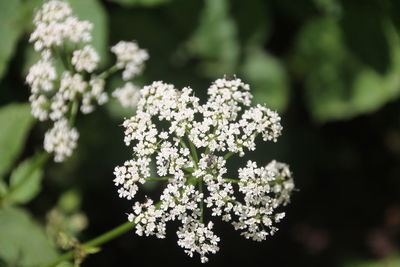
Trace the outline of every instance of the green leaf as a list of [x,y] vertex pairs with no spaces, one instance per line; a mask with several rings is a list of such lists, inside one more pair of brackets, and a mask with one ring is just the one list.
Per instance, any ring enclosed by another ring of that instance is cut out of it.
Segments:
[[10,104],[0,108],[0,123],[1,127],[0,132],[0,178],[9,170],[21,151],[23,147],[25,140],[34,121],[33,117],[30,114],[30,108],[29,104]]
[[310,111],[315,120],[322,122],[332,120],[351,118],[357,115],[374,111],[386,103],[400,96],[400,80],[397,76],[400,72],[400,40],[392,24],[386,22],[384,33],[388,41],[391,63],[386,73],[382,73],[363,61],[348,48],[344,41],[344,34],[337,20],[329,17],[312,19],[304,27],[300,33],[296,43],[295,54],[293,58],[293,68],[297,75],[304,79],[307,100]]
[[108,21],[107,14],[104,8],[98,0],[69,0],[74,13],[81,20],[87,20],[92,23],[94,26],[92,34],[93,34],[92,43],[96,50],[99,54],[101,58],[101,65],[107,64],[108,58]]
[[399,34],[400,32],[400,16],[398,15],[400,11],[400,1],[396,0],[389,0],[389,8],[392,21],[394,25],[395,25],[398,32]]
[[0,180],[0,198],[1,198],[7,193],[8,189],[6,183],[4,181]]
[[220,76],[224,74],[233,74],[237,64],[239,53],[239,46],[237,38],[237,32],[235,24],[229,13],[229,1],[225,0],[206,0],[204,9],[200,18],[199,25],[188,43],[188,49],[193,56],[198,57],[202,59],[201,69],[208,75],[213,77]]
[[127,6],[142,6],[151,7],[159,5],[164,4],[171,2],[171,0],[112,0],[110,1],[116,2],[122,5]]
[[59,206],[64,212],[71,213],[75,212],[80,208],[81,202],[81,196],[78,190],[72,189],[73,190],[69,190],[62,194],[59,200]]
[[37,155],[22,162],[11,174],[10,183],[10,187],[8,192],[6,201],[9,202],[22,204],[28,202],[36,196],[40,191],[43,174],[42,166],[49,154],[44,152],[43,154]]
[[23,32],[23,27],[20,22],[19,12],[15,12],[21,9],[21,0],[10,0],[8,1],[0,1],[0,36],[2,37],[2,41],[0,43],[0,80],[7,69],[8,64],[14,52],[17,43],[19,38]]
[[280,111],[284,111],[288,103],[289,93],[288,76],[284,67],[278,59],[265,52],[260,48],[255,48],[251,49],[248,49],[247,55],[241,70],[242,76],[245,82],[250,84],[254,98],[255,103],[265,104],[270,108]]
[[395,266],[400,266],[400,257],[398,255],[394,256],[388,257],[382,260],[351,260],[342,265],[345,267],[370,267]]
[[43,230],[31,217],[25,210],[18,208],[6,208],[0,210],[0,257],[11,266],[22,266],[20,267],[38,266],[47,263],[57,257],[57,253],[47,238]]
[[271,33],[272,29],[272,14],[271,9],[267,1],[261,0],[253,0],[250,5],[247,1],[239,0],[234,0],[230,2],[232,6],[232,14],[234,18],[237,25],[238,34],[238,38],[242,44],[246,46],[251,45],[264,45]]
[[388,39],[385,33],[381,5],[376,0],[365,0],[361,2],[353,1],[343,1],[343,7],[344,11],[340,24],[343,34],[345,43],[351,51],[358,59],[378,72],[385,73],[388,69],[390,61],[390,54]]

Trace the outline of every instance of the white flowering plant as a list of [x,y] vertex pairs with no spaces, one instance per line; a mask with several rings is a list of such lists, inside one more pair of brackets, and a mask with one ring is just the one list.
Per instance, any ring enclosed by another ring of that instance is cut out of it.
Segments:
[[111,52],[116,55],[116,63],[109,68],[98,72],[100,60],[100,56],[91,43],[93,24],[74,15],[73,11],[68,2],[57,0],[51,0],[43,4],[34,17],[35,28],[30,37],[29,41],[33,43],[35,49],[42,57],[30,68],[26,81],[31,89],[30,101],[32,108],[32,115],[40,121],[50,120],[54,123],[53,127],[45,134],[44,147],[47,152],[54,153],[55,162],[61,162],[71,155],[77,144],[79,134],[74,125],[76,115],[79,109],[84,115],[93,112],[96,106],[105,104],[109,98],[106,88],[106,79],[112,74],[120,70],[122,71],[122,78],[127,84],[123,87],[114,91],[111,95],[118,99],[124,107],[131,107],[136,105],[138,88],[132,83],[132,79],[142,73],[145,61],[149,58],[148,53],[139,47],[136,42],[121,41],[111,48]]
[[[190,257],[197,252],[202,262],[207,262],[207,254],[218,252],[220,239],[213,231],[213,217],[220,217],[224,221],[229,222],[247,238],[260,242],[277,231],[276,225],[286,214],[278,210],[288,203],[294,186],[288,166],[275,160],[264,166],[258,167],[256,162],[248,161],[245,167],[237,169],[236,178],[228,177],[227,160],[236,153],[243,158],[247,151],[254,151],[256,147],[256,137],[260,137],[265,141],[276,141],[281,133],[282,128],[278,114],[262,105],[251,106],[252,97],[249,86],[238,79],[223,78],[215,81],[208,90],[208,101],[202,105],[189,86],[178,91],[173,85],[160,82],[155,82],[141,89],[136,115],[124,121],[125,135],[125,145],[132,145],[133,158],[128,160],[121,166],[116,167],[114,173],[119,196],[129,200],[134,199],[140,185],[150,181],[160,181],[165,184],[158,202],[148,199],[143,202],[136,201],[133,206],[133,212],[128,215],[129,221],[133,222],[138,235],[154,235],[160,238],[165,238],[167,222],[177,220],[182,224],[177,232],[178,243]],[[157,176],[151,178],[151,162],[155,163]],[[236,189],[240,194],[235,193]]]
[[[93,23],[77,18],[67,0],[49,0],[38,9],[34,17],[34,29],[30,36],[29,41],[40,56],[39,60],[31,66],[25,80],[30,89],[31,114],[40,121],[48,121],[53,125],[45,134],[43,147],[46,151],[22,164],[21,170],[16,169],[19,177],[10,179],[10,191],[4,193],[0,182],[0,208],[12,199],[13,183],[18,185],[36,179],[37,187],[43,173],[42,168],[49,157],[53,156],[55,162],[62,162],[72,155],[77,146],[79,135],[75,122],[78,113],[88,114],[94,112],[96,107],[107,103],[110,97],[116,98],[123,107],[136,112],[123,122],[125,144],[132,148],[132,155],[122,165],[115,167],[113,180],[119,196],[132,202],[132,211],[127,214],[128,221],[90,241],[81,244],[73,234],[57,233],[65,218],[76,219],[70,233],[76,233],[86,227],[87,221],[75,206],[74,212],[61,212],[61,204],[50,211],[48,229],[56,243],[63,241],[62,247],[73,250],[57,258],[47,266],[54,266],[73,257],[78,266],[87,255],[99,251],[98,246],[127,231],[133,230],[140,236],[166,237],[168,222],[177,221],[179,226],[176,232],[179,246],[191,257],[198,254],[202,263],[207,262],[210,255],[219,251],[220,236],[213,230],[216,217],[230,224],[246,238],[261,242],[278,230],[276,226],[286,214],[281,208],[289,203],[294,184],[288,165],[273,160],[264,166],[244,158],[249,151],[255,151],[258,141],[276,142],[282,130],[278,113],[260,104],[253,106],[250,86],[237,77],[216,79],[207,90],[208,99],[203,103],[189,86],[179,90],[173,85],[158,81],[141,88],[133,80],[143,72],[145,63],[149,56],[146,50],[140,48],[136,42],[120,41],[109,50],[115,55],[115,63],[108,68],[101,67],[101,57],[92,42]],[[159,182],[162,192],[155,200],[138,194],[139,188],[149,181]],[[107,87],[110,76],[119,72],[124,85],[109,92]],[[234,157],[243,163],[241,168],[235,168],[230,162]],[[25,204],[32,196],[22,195],[18,201]]]

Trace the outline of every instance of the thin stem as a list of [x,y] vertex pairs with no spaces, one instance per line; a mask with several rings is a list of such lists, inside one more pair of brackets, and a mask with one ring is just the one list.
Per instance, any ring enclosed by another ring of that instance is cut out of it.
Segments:
[[242,182],[240,180],[236,179],[229,178],[223,177],[224,180],[232,183],[237,183]]
[[75,123],[76,116],[78,111],[78,108],[79,104],[77,99],[75,99],[72,103],[72,104],[69,120],[68,122],[70,127],[73,127]]
[[[132,229],[132,227],[136,224],[133,222],[126,222],[109,231],[85,243],[81,246],[81,249],[87,249],[93,247],[98,246],[107,242],[115,238]],[[75,249],[68,252],[67,252],[60,256],[52,262],[48,264],[43,266],[44,267],[51,267],[56,266],[60,263],[71,259],[74,257],[77,250]]]
[[[201,199],[200,206],[200,212],[201,210],[200,218],[200,222],[203,223],[204,221],[204,195]],[[199,192],[202,194],[203,194],[203,182],[201,178],[198,183]]]
[[104,79],[111,75],[121,69],[119,68],[115,65],[113,66],[99,74],[97,77],[100,79]]
[[[199,161],[195,159],[197,158],[195,158],[194,157],[193,153],[190,154],[192,155],[189,155],[189,157],[194,164],[196,170],[198,167],[197,162]],[[179,139],[180,143],[182,146],[183,147],[187,149],[188,147],[184,141],[183,139],[178,136],[176,137]],[[195,170],[192,168],[186,168],[184,169],[190,172],[192,172]],[[192,146],[191,148],[191,152],[194,152],[192,150]],[[192,145],[192,144],[189,139],[190,144]],[[189,169],[192,169],[192,171],[189,171]],[[195,154],[196,156],[197,157],[197,154]]]
[[150,178],[145,178],[146,181],[160,181],[172,179],[174,177],[148,177]]
[[224,157],[225,160],[229,159],[234,153],[235,152],[229,152],[225,154]]
[[189,144],[191,153],[194,160],[194,162],[197,169],[198,167],[198,163],[199,161],[195,146],[194,145],[189,139]]

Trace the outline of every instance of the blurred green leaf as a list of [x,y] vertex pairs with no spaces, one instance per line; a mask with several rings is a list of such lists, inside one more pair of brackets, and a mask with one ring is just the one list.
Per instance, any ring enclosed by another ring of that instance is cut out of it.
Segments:
[[360,114],[374,111],[387,102],[399,96],[400,92],[400,43],[399,38],[391,24],[387,22],[384,33],[389,41],[389,50],[392,62],[387,73],[383,74],[361,61],[348,49],[343,40],[343,33],[336,19],[327,17],[310,20],[304,27],[298,37],[293,63],[294,71],[300,76],[304,78],[307,99],[311,113],[316,121],[324,121],[349,118]]
[[69,190],[62,194],[59,200],[59,206],[64,212],[68,212],[71,213],[77,211],[80,207],[81,201],[81,197],[79,191],[72,189],[73,190]]
[[268,2],[263,0],[253,0],[250,5],[249,2],[240,0],[231,1],[232,9],[232,14],[234,18],[237,25],[238,35],[241,44],[245,45],[263,45],[271,33],[272,29],[272,13],[269,6]]
[[4,181],[0,180],[0,198],[1,198],[5,195],[8,190],[6,183]]
[[17,43],[19,38],[23,31],[23,27],[19,21],[20,17],[19,16],[20,13],[16,13],[17,10],[20,10],[21,6],[21,0],[11,0],[7,1],[0,1],[0,36],[2,37],[2,41],[0,43],[0,79],[4,74],[7,68],[8,63],[14,52]]
[[400,15],[399,17],[400,9],[400,1],[396,0],[389,0],[389,12],[391,16],[392,21],[396,27],[396,28],[399,34],[400,32]]
[[239,54],[239,46],[237,38],[237,32],[235,24],[229,13],[229,1],[225,0],[206,0],[204,8],[200,18],[199,25],[190,39],[188,43],[188,49],[193,55],[202,59],[201,68],[207,75],[214,77],[220,76],[224,74],[232,74],[236,67]]
[[116,2],[122,5],[127,6],[146,6],[150,7],[171,2],[171,0],[112,0],[110,1]]
[[0,134],[0,178],[8,171],[18,156],[23,146],[30,129],[33,124],[34,120],[30,113],[30,108],[29,104],[10,104],[0,108],[0,123],[1,127]]
[[19,164],[17,168],[11,173],[9,189],[7,195],[7,201],[12,203],[16,203],[23,204],[28,202],[36,196],[40,191],[41,186],[41,182],[43,175],[42,164],[49,154],[44,153],[43,154],[34,156],[26,160]]
[[382,11],[379,2],[372,0],[365,0],[361,2],[355,1],[343,1],[343,15],[340,24],[346,45],[351,49],[352,54],[358,57],[359,60],[368,65],[376,71],[381,73],[385,73],[390,65],[390,53],[387,35],[385,33]]
[[347,263],[343,264],[343,267],[384,267],[395,267],[400,266],[400,258],[398,257],[391,257],[381,260],[363,260],[351,261]]
[[340,0],[313,0],[314,3],[319,9],[327,14],[331,15],[340,16],[342,13],[342,7],[339,1]]
[[70,262],[66,261],[62,262],[56,265],[58,267],[76,267],[76,265]]
[[252,48],[254,49],[249,49],[241,70],[245,82],[251,85],[255,103],[264,104],[264,103],[270,108],[280,111],[285,110],[289,97],[289,92],[288,77],[284,67],[278,59],[265,52],[260,48]]
[[93,32],[93,36],[92,41],[93,45],[99,54],[101,58],[101,66],[107,63],[109,57],[108,48],[108,19],[107,14],[105,10],[100,1],[96,0],[69,0],[74,13],[76,14],[78,18],[82,20],[87,20],[94,24]]
[[0,210],[0,257],[11,266],[19,266],[23,267],[27,266],[38,266],[47,263],[56,257],[57,253],[48,240],[43,230],[31,217],[25,210],[18,208],[5,208]]

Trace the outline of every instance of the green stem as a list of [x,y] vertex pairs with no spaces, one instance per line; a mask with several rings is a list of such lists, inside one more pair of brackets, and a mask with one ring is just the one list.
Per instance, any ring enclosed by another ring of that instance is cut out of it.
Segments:
[[119,68],[115,65],[113,66],[99,74],[97,77],[100,79],[104,79],[113,74],[119,70],[121,69]]
[[[132,229],[132,228],[135,224],[132,222],[126,222],[109,231],[87,242],[82,245],[81,249],[87,249],[93,247],[98,246],[107,242],[111,240]],[[64,254],[60,256],[52,262],[46,265],[43,266],[45,267],[51,267],[56,266],[60,263],[71,259],[75,256],[76,249],[65,253]]]
[[224,157],[225,160],[229,159],[234,153],[235,152],[229,152],[225,154]]
[[224,180],[232,183],[237,183],[242,182],[240,180],[236,179],[229,178],[223,177]]
[[199,161],[195,146],[194,145],[189,139],[189,144],[191,153],[194,160],[194,162],[197,170],[198,166],[198,163]]
[[146,181],[160,181],[172,179],[174,177],[148,177],[150,178],[145,178]]
[[[194,164],[196,170],[198,167],[197,163],[198,161],[197,159],[196,161],[197,155],[198,154],[194,154],[196,155],[196,158],[194,157],[192,149],[192,145],[193,145],[190,141],[189,139],[190,146],[191,144],[190,148],[191,152],[192,152],[190,156],[189,154],[189,157]],[[183,147],[187,149],[188,148],[186,144],[183,139],[178,136],[176,137],[179,139],[180,143],[182,146]],[[186,168],[184,169],[188,171],[188,172],[192,172],[195,170],[191,168]],[[191,169],[192,169],[192,171],[188,170]]]
[[[204,223],[204,195],[201,199],[200,206],[200,212],[201,210],[200,218],[200,222],[203,223]],[[203,194],[203,184],[202,179],[200,179],[198,184],[199,190],[200,193]]]
[[78,111],[79,104],[77,99],[75,99],[72,103],[72,104],[69,120],[68,122],[70,127],[73,127],[75,123],[76,116]]

